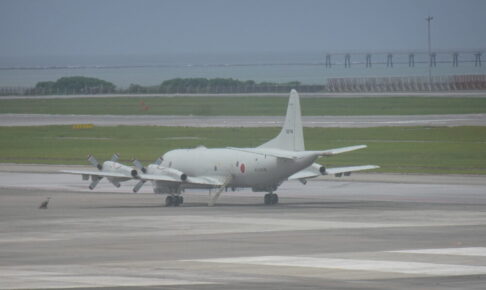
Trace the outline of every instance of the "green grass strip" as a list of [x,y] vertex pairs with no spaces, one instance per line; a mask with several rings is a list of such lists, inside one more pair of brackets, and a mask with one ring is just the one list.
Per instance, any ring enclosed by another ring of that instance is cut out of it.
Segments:
[[[288,99],[283,97],[154,97],[140,98],[119,97],[115,98],[85,98],[63,99],[28,99],[0,100],[0,113],[68,114],[104,114],[127,115],[200,115],[204,116],[227,115],[247,116],[258,115],[283,115],[286,109]],[[301,102],[303,115],[311,116],[316,115],[409,115],[432,114],[457,114],[486,113],[486,98],[448,97],[365,97],[361,98],[302,98]]]
[[[96,127],[89,129],[74,129],[70,126],[46,126],[42,127],[0,127],[0,163],[76,164],[87,165],[86,156],[91,153],[101,160],[108,160],[114,152],[119,152],[126,163],[135,156],[148,164],[166,151],[177,148],[190,148],[203,144],[208,147],[220,147],[231,146],[246,147],[257,146],[278,134],[279,128],[218,128],[144,127],[130,126],[108,127]],[[318,161],[327,166],[340,166],[374,164],[381,166],[378,172],[467,174],[486,174],[486,127],[456,127],[450,128],[430,127],[405,127],[393,128],[384,127],[380,128],[304,128],[306,148],[310,150],[325,149],[362,144],[367,144],[370,148],[321,159]]]

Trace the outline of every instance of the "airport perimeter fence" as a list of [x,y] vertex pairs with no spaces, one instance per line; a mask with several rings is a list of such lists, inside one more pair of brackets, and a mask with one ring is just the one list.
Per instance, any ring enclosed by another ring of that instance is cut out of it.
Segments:
[[427,77],[378,77],[356,78],[336,78],[328,79],[327,90],[330,92],[406,92],[429,91],[446,91],[469,90],[486,90],[486,75],[456,75],[452,76],[435,76],[431,78]]
[[180,86],[168,88],[152,87],[132,86],[127,89],[106,90],[101,88],[89,88],[78,90],[65,90],[59,89],[51,90],[42,88],[8,87],[0,87],[0,96],[25,96],[48,95],[88,95],[111,94],[170,94],[225,94],[264,93],[288,93],[291,89],[295,89],[300,92],[309,93],[313,93],[326,91],[326,85],[299,85],[295,86],[285,85],[257,85],[253,86],[248,86],[230,87],[226,86],[212,87],[202,87]]
[[435,76],[430,79],[427,77],[377,77],[355,78],[332,78],[327,80],[327,84],[323,85],[269,85],[233,86],[193,87],[189,86],[161,87],[155,86],[151,87],[131,86],[127,89],[109,89],[97,87],[86,88],[79,90],[49,90],[41,88],[9,87],[0,87],[0,96],[26,96],[49,95],[91,95],[114,94],[126,95],[135,94],[218,94],[273,93],[288,93],[291,89],[295,89],[302,93],[337,92],[405,92],[438,91],[481,90],[486,90],[486,75],[456,75],[452,76]]

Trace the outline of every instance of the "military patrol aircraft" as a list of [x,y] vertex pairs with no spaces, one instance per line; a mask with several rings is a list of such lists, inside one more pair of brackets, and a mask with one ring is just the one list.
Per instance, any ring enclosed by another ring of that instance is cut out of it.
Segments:
[[134,179],[139,181],[132,190],[137,193],[146,181],[151,181],[155,194],[166,194],[166,206],[178,206],[183,204],[183,198],[181,194],[187,189],[209,189],[210,193],[208,205],[212,206],[223,191],[230,189],[234,191],[238,188],[250,188],[255,192],[264,192],[264,205],[274,205],[278,203],[279,199],[275,191],[285,180],[298,180],[305,185],[308,179],[324,175],[349,176],[352,172],[380,168],[374,165],[368,165],[332,168],[327,168],[314,162],[319,158],[366,148],[366,144],[326,150],[305,151],[299,95],[294,89],[290,94],[285,121],[280,133],[274,138],[256,148],[239,148],[235,147],[217,148],[208,148],[201,146],[190,149],[178,149],[169,151],[152,164],[145,167],[138,160],[133,160],[134,167],[130,167],[117,162],[119,157],[116,153],[110,161],[105,161],[102,166],[92,155],[87,158],[99,171],[80,171],[64,170],[63,173],[80,174],[85,181],[91,179],[90,189],[94,189],[101,179],[105,178],[118,188],[121,182]]

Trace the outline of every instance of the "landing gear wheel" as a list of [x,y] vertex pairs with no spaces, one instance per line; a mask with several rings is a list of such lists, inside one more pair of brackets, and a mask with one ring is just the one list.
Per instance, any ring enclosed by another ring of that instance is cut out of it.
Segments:
[[172,196],[170,195],[166,197],[166,207],[176,206],[174,207],[176,207],[182,204],[183,204],[184,200],[182,196]]
[[166,205],[166,207],[170,207],[174,205],[174,197],[172,196],[167,196],[165,201]]
[[279,198],[277,194],[272,194],[271,197],[272,195],[271,199],[272,203],[271,204],[273,205],[278,204],[279,200]]
[[270,205],[270,194],[265,194],[264,197],[264,204],[266,205]]
[[278,195],[273,193],[267,193],[269,194],[265,194],[264,199],[264,204],[267,205],[273,205],[278,204],[279,200]]

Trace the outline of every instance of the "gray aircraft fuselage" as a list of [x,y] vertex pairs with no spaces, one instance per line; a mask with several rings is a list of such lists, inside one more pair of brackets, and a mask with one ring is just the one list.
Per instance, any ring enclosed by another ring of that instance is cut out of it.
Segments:
[[209,149],[201,146],[193,149],[178,149],[167,152],[163,156],[162,166],[176,169],[190,176],[231,176],[232,178],[227,187],[250,187],[257,191],[270,191],[277,187],[292,174],[309,166],[316,160],[316,156],[310,156],[293,160],[278,158],[273,156],[240,151],[234,149],[222,148],[217,148]]

